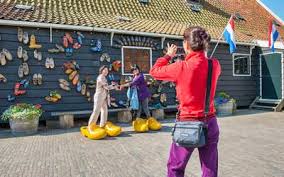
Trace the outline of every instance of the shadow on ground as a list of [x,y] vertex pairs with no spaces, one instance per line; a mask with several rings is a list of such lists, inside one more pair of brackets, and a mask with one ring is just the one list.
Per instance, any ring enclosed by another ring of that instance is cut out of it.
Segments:
[[[0,139],[13,138],[19,138],[31,136],[47,136],[64,134],[69,133],[73,133],[77,132],[80,133],[80,124],[78,127],[78,124],[75,128],[65,129],[50,129],[43,127],[39,127],[38,133],[33,135],[25,135],[13,136],[11,133],[10,129],[0,129]],[[137,134],[137,132],[133,131],[132,127],[130,124],[125,123],[121,124],[116,124],[122,127],[122,129],[127,129],[123,131],[119,137],[131,137],[133,133],[134,134]],[[174,119],[167,119],[162,121],[161,121],[163,125],[162,129],[158,131],[150,131],[146,133],[172,132],[171,131],[172,127],[167,125],[169,123],[173,123],[174,121]],[[115,137],[108,137],[108,139],[115,139]]]
[[250,115],[261,114],[269,112],[270,111],[256,110],[240,109],[241,110],[237,110],[234,114],[229,116],[225,116],[217,115],[217,118],[232,118],[238,116],[242,116],[247,115],[245,116]]
[[[85,125],[86,125],[86,122],[82,123],[82,121],[75,125],[75,128],[65,129],[49,129],[43,126],[39,127],[39,129],[38,133],[34,135],[29,135],[32,136],[47,136],[64,134],[69,133],[73,133],[77,132],[80,133],[80,126]],[[218,118],[223,119],[245,116],[246,115],[253,115],[267,113],[267,111],[255,110],[237,110],[237,112],[230,116],[217,116]],[[163,125],[162,129],[158,131],[150,131],[146,133],[172,132],[171,131],[175,120],[174,115],[173,117],[167,118],[161,121]],[[118,137],[130,137],[134,134],[136,134],[137,133],[133,131],[132,126],[131,124],[127,123],[118,123],[117,125],[121,126],[123,130],[122,134]],[[17,138],[28,137],[26,136],[18,136],[16,137],[12,135],[10,129],[5,128],[5,129],[0,128],[0,139],[13,138]],[[115,137],[108,137],[108,139],[115,139]]]

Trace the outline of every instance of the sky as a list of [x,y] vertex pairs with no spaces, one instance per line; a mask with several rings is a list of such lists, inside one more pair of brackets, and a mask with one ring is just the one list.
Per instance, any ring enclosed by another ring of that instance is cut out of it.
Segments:
[[261,0],[262,4],[263,3],[272,11],[283,21],[284,21],[284,1],[282,0]]

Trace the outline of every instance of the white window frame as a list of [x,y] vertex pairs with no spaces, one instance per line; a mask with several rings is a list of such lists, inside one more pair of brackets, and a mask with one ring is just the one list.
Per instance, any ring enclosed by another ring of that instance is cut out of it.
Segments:
[[[125,73],[124,68],[124,49],[130,48],[131,49],[146,49],[150,51],[150,69],[151,69],[153,64],[151,63],[153,63],[152,60],[152,48],[148,47],[144,47],[132,46],[124,46],[121,48],[122,58],[122,68],[121,72],[122,70],[122,75],[131,75],[133,74]],[[148,73],[142,73],[145,75],[151,75]]]
[[[233,71],[233,76],[239,76],[250,77],[251,75],[251,54],[237,53],[233,53],[232,57],[233,57],[232,63],[233,67],[232,73]],[[235,74],[235,67],[234,63],[235,59],[235,56],[241,56],[239,55],[244,56],[248,56],[250,61],[249,62],[249,74]]]

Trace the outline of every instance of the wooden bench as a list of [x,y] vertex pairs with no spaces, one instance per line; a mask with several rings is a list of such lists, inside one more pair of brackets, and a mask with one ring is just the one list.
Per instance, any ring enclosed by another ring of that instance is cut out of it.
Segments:
[[149,107],[149,108],[151,111],[153,117],[159,120],[163,120],[165,116],[165,110],[168,109],[177,109],[177,105],[170,105],[166,107],[157,108],[159,109],[153,107]]
[[[83,110],[79,111],[69,111],[55,112],[51,112],[51,115],[52,117],[59,116],[59,124],[60,128],[70,128],[74,126],[74,115],[78,115],[91,114],[92,112],[92,110]],[[118,121],[122,123],[130,122],[132,120],[132,116],[129,108],[121,108],[117,109],[109,109],[108,111],[109,113],[116,112],[118,113]]]

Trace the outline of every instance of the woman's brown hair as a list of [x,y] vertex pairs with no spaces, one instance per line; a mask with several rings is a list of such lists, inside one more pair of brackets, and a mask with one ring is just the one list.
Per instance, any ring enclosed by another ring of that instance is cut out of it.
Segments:
[[133,72],[135,70],[139,70],[140,73],[140,69],[138,65],[137,64],[133,64],[135,65],[131,66],[131,72]]
[[101,66],[99,70],[99,74],[103,74],[102,73],[105,68],[109,68],[105,65],[104,65],[102,66]]
[[184,33],[183,38],[184,36],[184,40],[189,42],[190,48],[194,51],[199,51],[206,50],[208,49],[211,38],[211,37],[204,28],[197,26],[195,27],[190,27],[185,30]]

